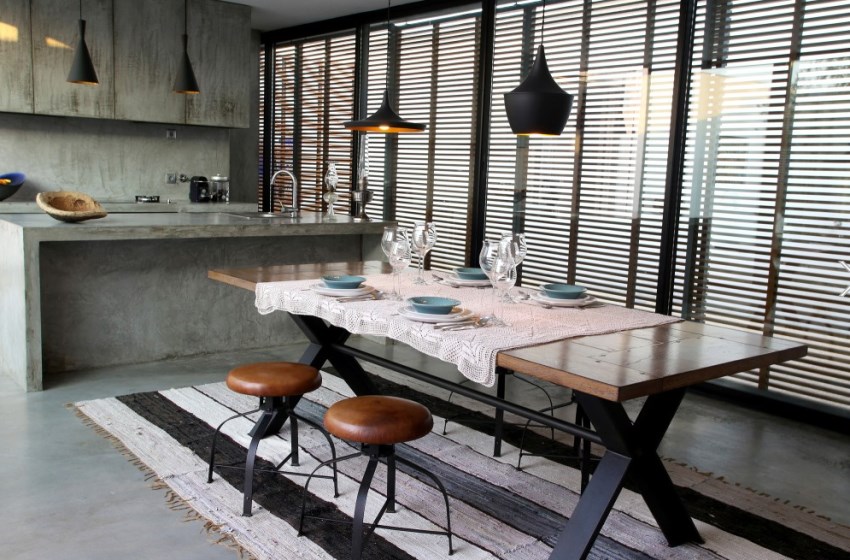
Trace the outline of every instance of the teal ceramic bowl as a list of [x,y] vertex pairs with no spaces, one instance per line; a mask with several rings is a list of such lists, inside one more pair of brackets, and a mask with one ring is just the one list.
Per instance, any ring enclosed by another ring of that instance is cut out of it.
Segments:
[[344,275],[327,275],[322,277],[323,282],[327,288],[336,289],[354,289],[359,288],[366,279],[362,276]]
[[478,268],[472,268],[469,267],[465,268],[455,268],[454,270],[458,278],[465,280],[487,280],[488,278],[482,269]]
[[433,296],[418,296],[409,298],[408,301],[416,312],[428,314],[448,314],[452,312],[453,308],[459,305],[460,301],[449,298]]
[[4,179],[0,183],[0,201],[1,201],[11,196],[17,192],[25,182],[26,178],[25,174],[21,173],[8,173],[6,174],[0,174],[0,179]]
[[549,283],[541,286],[541,289],[546,297],[557,299],[577,299],[583,297],[586,292],[586,288],[581,286],[561,283]]

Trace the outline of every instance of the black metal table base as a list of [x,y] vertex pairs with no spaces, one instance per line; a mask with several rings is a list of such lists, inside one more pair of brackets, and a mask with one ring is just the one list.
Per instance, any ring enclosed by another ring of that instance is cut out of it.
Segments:
[[373,354],[345,345],[350,333],[341,328],[329,325],[317,317],[289,314],[310,341],[301,361],[319,369],[329,361],[357,395],[379,394],[358,360],[364,360],[495,407],[500,415],[506,411],[604,446],[606,450],[569,520],[559,536],[550,558],[557,560],[582,560],[586,558],[628,476],[632,476],[670,546],[703,541],[678,495],[657,453],[657,449],[685,394],[683,388],[648,397],[635,422],[630,420],[622,404],[602,399],[585,393],[575,392],[575,397],[596,431],[545,414]]

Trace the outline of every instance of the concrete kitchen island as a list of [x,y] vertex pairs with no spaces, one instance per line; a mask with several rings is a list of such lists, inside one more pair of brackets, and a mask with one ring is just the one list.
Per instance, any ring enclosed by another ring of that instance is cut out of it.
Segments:
[[224,351],[269,347],[301,338],[301,333],[283,314],[261,316],[253,310],[251,295],[232,290],[206,278],[207,270],[213,268],[373,259],[382,257],[379,240],[386,222],[357,222],[345,215],[330,220],[324,215],[304,211],[299,219],[245,219],[221,213],[200,212],[144,213],[109,214],[106,218],[73,224],[57,221],[44,214],[0,214],[0,371],[28,391],[39,391],[50,384],[50,376],[77,369],[141,362]]

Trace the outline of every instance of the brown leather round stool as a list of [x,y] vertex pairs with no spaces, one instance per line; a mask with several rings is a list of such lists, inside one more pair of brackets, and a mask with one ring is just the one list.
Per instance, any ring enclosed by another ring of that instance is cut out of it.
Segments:
[[[325,428],[332,434],[342,439],[361,444],[361,451],[322,463],[314,472],[327,464],[340,462],[361,455],[367,456],[369,460],[358,492],[352,524],[352,559],[359,560],[366,540],[375,528],[400,530],[419,533],[447,535],[449,545],[449,555],[453,554],[449,504],[445,487],[434,474],[395,454],[395,444],[416,440],[428,434],[433,426],[433,419],[429,410],[418,402],[395,397],[378,395],[353,397],[337,402],[328,409],[324,419]],[[430,478],[443,495],[446,507],[446,530],[428,530],[378,525],[384,513],[395,511],[395,487],[396,461],[421,472]],[[387,464],[387,485],[386,500],[374,521],[365,525],[363,521],[367,495],[379,461]],[[303,534],[303,524],[305,517],[325,519],[317,516],[305,515],[306,497],[312,475],[306,482],[298,535]]]
[[[333,470],[333,475],[316,475],[316,478],[334,479],[334,495],[338,495],[335,446],[329,435],[319,424],[296,413],[294,409],[301,396],[319,388],[323,382],[318,369],[305,364],[289,362],[262,362],[238,366],[228,373],[226,384],[234,392],[259,398],[259,405],[256,409],[236,414],[223,421],[216,429],[212,440],[208,474],[208,483],[213,482],[213,468],[244,468],[243,516],[251,516],[254,471],[260,471],[305,476],[305,473],[279,471],[281,467],[289,461],[292,466],[299,466],[298,433],[298,420],[302,421],[320,431],[330,444]],[[262,413],[250,433],[252,437],[248,450],[244,467],[233,465],[216,465],[214,461],[218,436],[225,423],[257,412]],[[290,422],[290,453],[273,469],[255,469],[256,453],[261,439],[278,433],[288,418]]]

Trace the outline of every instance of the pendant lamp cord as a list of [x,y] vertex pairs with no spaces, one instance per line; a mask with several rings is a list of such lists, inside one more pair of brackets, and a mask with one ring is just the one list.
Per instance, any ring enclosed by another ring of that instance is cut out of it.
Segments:
[[80,0],[79,5],[80,18],[78,19],[82,19],[82,0]]
[[541,33],[541,44],[543,44],[545,40],[545,28],[546,6],[546,0],[543,0],[543,10],[542,14]]
[[387,50],[385,74],[385,86],[388,90],[389,86],[390,70],[390,18],[391,0],[387,0],[387,18],[386,16],[387,24]]

